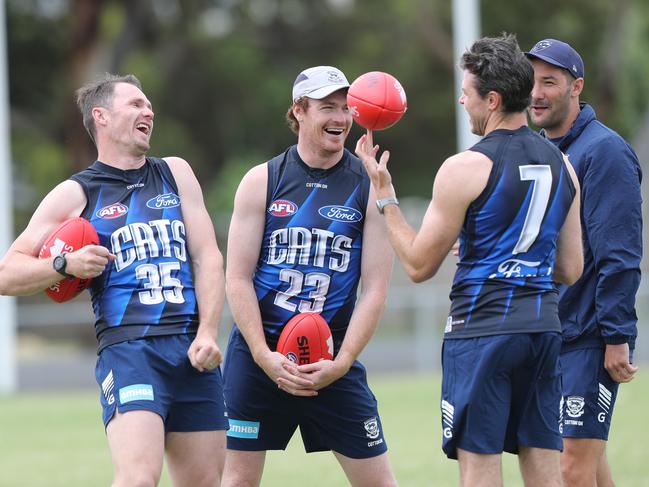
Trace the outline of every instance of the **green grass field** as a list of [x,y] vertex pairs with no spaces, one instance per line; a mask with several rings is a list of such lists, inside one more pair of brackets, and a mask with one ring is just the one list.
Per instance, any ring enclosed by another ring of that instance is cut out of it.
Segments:
[[[0,487],[92,487],[110,485],[111,467],[96,394],[91,391],[59,394],[22,394],[0,397]],[[458,485],[457,462],[447,460],[440,448],[439,380],[437,376],[400,376],[370,376],[370,383],[378,399],[391,459],[401,487],[442,487]],[[633,382],[621,387],[609,443],[609,457],[618,487],[649,487],[649,448],[645,443],[649,437],[649,422],[646,417],[649,404],[649,376],[641,373]],[[313,487],[331,487],[348,485],[331,453],[304,454],[298,433],[286,452],[269,452],[262,485],[270,487],[289,485],[296,482]],[[505,486],[520,486],[516,456],[504,455]],[[160,486],[171,486],[168,476],[164,474]]]

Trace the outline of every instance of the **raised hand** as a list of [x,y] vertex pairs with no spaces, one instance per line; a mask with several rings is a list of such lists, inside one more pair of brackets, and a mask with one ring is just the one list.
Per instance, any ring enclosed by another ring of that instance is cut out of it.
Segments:
[[377,199],[387,198],[395,196],[395,191],[392,185],[392,179],[387,167],[390,154],[387,150],[382,153],[378,162],[376,158],[379,149],[379,145],[374,145],[372,131],[368,130],[367,133],[360,137],[356,145],[355,152],[357,156],[361,159],[375,189]]

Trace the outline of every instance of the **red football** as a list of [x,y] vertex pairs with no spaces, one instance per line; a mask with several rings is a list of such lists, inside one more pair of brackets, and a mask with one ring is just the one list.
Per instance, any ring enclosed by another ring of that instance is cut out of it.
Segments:
[[[93,225],[86,219],[79,217],[74,217],[65,221],[55,228],[45,241],[40,249],[38,257],[45,258],[75,251],[89,244],[99,245],[99,237]],[[53,300],[60,303],[71,300],[87,288],[90,283],[91,279],[68,278],[63,278],[62,280],[45,289],[45,293]]]
[[316,313],[300,313],[289,320],[284,327],[280,335],[277,346],[277,350],[289,359],[299,365],[309,364],[324,359],[333,359],[333,340],[329,326],[322,316]]
[[351,111],[353,119],[366,129],[375,130],[386,129],[399,121],[407,109],[407,103],[405,91],[397,79],[388,73],[375,71],[363,74],[350,85],[347,96],[347,104]]

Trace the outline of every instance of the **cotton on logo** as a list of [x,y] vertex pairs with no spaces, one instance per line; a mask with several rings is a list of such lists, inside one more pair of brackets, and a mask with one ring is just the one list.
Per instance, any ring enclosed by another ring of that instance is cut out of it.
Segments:
[[298,208],[296,204],[290,201],[286,200],[277,200],[273,201],[268,209],[269,213],[275,216],[284,217],[292,215],[296,213]]
[[114,203],[106,206],[97,211],[96,216],[100,218],[105,218],[110,219],[117,218],[124,215],[128,212],[128,207],[120,203]]

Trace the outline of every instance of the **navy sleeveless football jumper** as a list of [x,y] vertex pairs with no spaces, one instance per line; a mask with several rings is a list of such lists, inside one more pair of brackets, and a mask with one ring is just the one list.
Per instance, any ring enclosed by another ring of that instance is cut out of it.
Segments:
[[370,181],[359,160],[346,149],[341,161],[328,170],[310,168],[301,160],[294,145],[284,153],[268,162],[267,211],[262,246],[254,277],[254,285],[260,305],[263,325],[269,344],[276,341],[283,326],[295,314],[303,312],[316,312],[321,314],[330,326],[336,344],[341,341],[355,306],[361,269],[362,234],[369,192]]
[[90,221],[96,229],[102,245],[108,248],[118,258],[108,264],[102,274],[92,280],[90,290],[96,321],[95,327],[100,350],[111,344],[146,337],[195,333],[198,326],[198,312],[189,255],[185,239],[185,229],[177,186],[167,163],[162,159],[147,157],[143,167],[132,170],[122,170],[96,161],[88,168],[70,177],[81,185],[87,198],[87,204],[81,215]]
[[526,126],[514,130],[499,129],[490,133],[470,149],[485,155],[492,161],[493,165],[486,187],[468,209],[460,236],[460,256],[451,292],[452,305],[445,332],[445,339],[516,333],[561,331],[557,310],[558,294],[552,277],[558,236],[575,195],[575,189],[560,151]]

